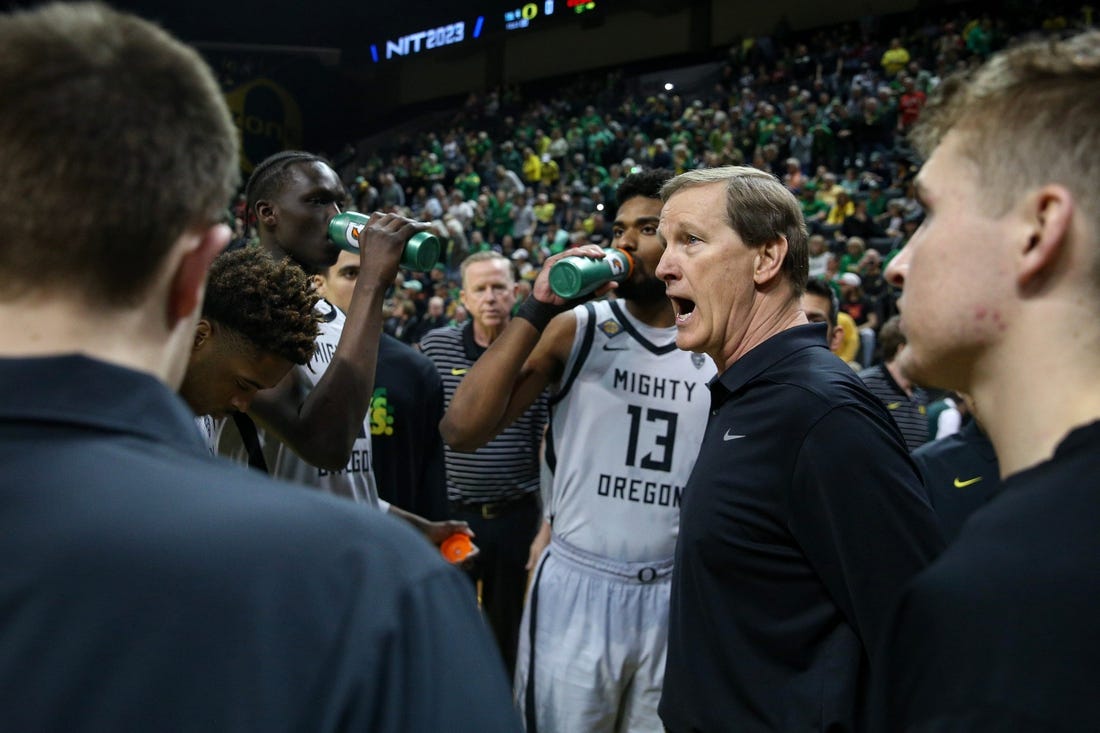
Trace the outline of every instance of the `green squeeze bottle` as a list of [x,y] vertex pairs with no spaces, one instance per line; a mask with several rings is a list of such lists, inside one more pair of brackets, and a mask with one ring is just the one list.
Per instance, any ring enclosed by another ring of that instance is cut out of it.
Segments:
[[[409,239],[403,251],[400,265],[408,270],[427,272],[438,260],[441,247],[438,238],[428,232],[418,232]],[[347,251],[359,253],[359,233],[368,220],[369,216],[356,212],[347,211],[337,215],[328,223],[328,236],[331,241]]]
[[551,268],[549,276],[549,284],[555,294],[567,300],[573,299],[595,291],[608,282],[625,280],[631,275],[633,268],[633,259],[630,254],[623,250],[615,248],[604,248],[605,257],[601,259],[594,259],[578,255],[566,257],[555,263]]

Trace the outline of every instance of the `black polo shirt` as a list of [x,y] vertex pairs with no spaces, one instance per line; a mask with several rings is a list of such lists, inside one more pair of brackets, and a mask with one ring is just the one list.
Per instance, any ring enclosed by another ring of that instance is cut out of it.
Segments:
[[699,457],[684,492],[672,592],[668,657],[660,714],[669,731],[847,731],[863,729],[868,679],[878,637],[896,592],[941,550],[942,538],[901,435],[882,405],[849,368],[826,348],[823,323],[784,330],[746,354],[711,383],[712,409]]
[[[475,451],[467,452],[456,451],[445,445],[445,456],[447,491],[449,500],[469,504],[506,502],[538,493],[540,483],[539,449],[548,417],[548,404],[545,391],[511,424],[490,441]],[[462,326],[432,330],[419,342],[423,352],[435,365],[441,378],[447,407],[465,375],[486,349],[475,342],[472,321]]]
[[958,534],[962,526],[972,513],[986,504],[1000,488],[999,465],[992,444],[972,418],[957,433],[924,445],[911,454],[921,473],[946,541],[950,543]]
[[914,386],[911,396],[899,385],[884,363],[859,371],[858,375],[870,390],[884,405],[899,428],[910,451],[917,449],[929,441],[929,430],[927,414],[928,396],[924,390]]
[[186,405],[153,376],[76,355],[30,359],[0,358],[0,606],[0,726],[6,731],[375,731],[380,733],[520,731],[503,670],[464,578],[406,525],[351,502],[285,484],[209,455]]
[[884,641],[883,674],[876,674],[877,731],[1083,732],[1100,730],[1100,707],[1096,700],[1100,682],[1100,502],[1100,421],[1071,431],[1049,460],[1004,479],[997,495],[970,517],[946,553],[906,588]]

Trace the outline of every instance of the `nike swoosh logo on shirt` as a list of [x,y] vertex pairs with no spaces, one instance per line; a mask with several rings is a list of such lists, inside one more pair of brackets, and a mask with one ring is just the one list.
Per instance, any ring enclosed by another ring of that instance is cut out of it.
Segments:
[[603,344],[603,350],[608,351],[621,351],[628,350],[629,346],[613,347],[609,344]]
[[731,434],[728,428],[723,437],[723,441],[729,441],[739,439],[746,437],[746,435],[742,434]]
[[468,372],[468,368],[452,368],[451,371],[452,376],[460,376],[465,374]]
[[957,488],[964,488],[972,485],[982,480],[983,476],[979,476],[974,478],[963,481],[956,477],[954,480],[954,486]]
[[886,408],[891,411],[896,410],[901,406],[902,402],[892,402],[887,404],[886,403]]

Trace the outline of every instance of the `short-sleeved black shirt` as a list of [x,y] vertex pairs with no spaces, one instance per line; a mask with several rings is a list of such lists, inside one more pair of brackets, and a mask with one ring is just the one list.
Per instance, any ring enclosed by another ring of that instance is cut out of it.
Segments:
[[970,517],[949,549],[906,588],[884,639],[883,674],[876,675],[877,731],[1075,732],[1100,730],[1100,630],[1100,450],[1100,421],[1073,430],[1061,443],[1050,460],[1005,478],[997,495]]
[[850,369],[827,350],[821,323],[787,329],[750,351],[711,383],[712,409],[699,457],[684,492],[672,593],[668,657],[660,714],[669,731],[847,731],[863,729],[869,669],[876,656],[876,641],[897,591],[941,550],[942,538],[901,435],[881,404]]
[[947,542],[952,542],[969,516],[988,502],[1000,489],[999,467],[993,446],[974,420],[969,420],[957,433],[924,445],[911,455],[920,470],[932,504]]
[[407,525],[350,502],[284,484],[210,455],[185,404],[152,376],[78,355],[0,361],[0,614],[0,728],[13,731],[238,731],[244,733],[371,731],[382,733],[520,731],[505,676],[465,579]]
[[928,395],[922,388],[914,387],[911,394],[907,393],[897,382],[885,364],[878,364],[857,373],[869,389],[884,405],[899,428],[910,451],[915,450],[929,441],[929,434],[927,413]]
[[381,334],[370,416],[372,447],[372,464],[380,498],[428,519],[442,520],[448,517],[443,440],[437,428],[445,410],[442,381],[432,361],[411,347],[387,334]]

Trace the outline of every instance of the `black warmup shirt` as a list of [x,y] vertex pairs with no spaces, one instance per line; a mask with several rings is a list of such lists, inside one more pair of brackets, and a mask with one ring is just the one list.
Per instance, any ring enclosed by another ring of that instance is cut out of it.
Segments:
[[374,390],[369,415],[372,444],[372,465],[380,498],[401,508],[432,520],[444,520],[449,516],[444,458],[444,445],[438,427],[444,411],[444,401],[442,381],[432,361],[398,339],[383,333],[380,340]]
[[1100,421],[1070,432],[1050,460],[1005,479],[998,494],[972,515],[948,550],[906,588],[884,641],[884,675],[876,683],[877,731],[1032,733],[1100,731],[1100,629]]
[[957,433],[924,445],[911,455],[921,472],[932,504],[947,542],[952,542],[969,516],[987,503],[1000,487],[999,467],[993,446],[974,420],[969,420]]
[[864,729],[867,686],[881,631],[894,595],[943,548],[938,527],[900,433],[880,403],[849,368],[826,348],[823,323],[785,330],[749,352],[711,383],[712,409],[699,457],[684,492],[672,592],[668,656],[660,714],[670,732],[847,731]]
[[464,578],[408,526],[352,502],[278,482],[209,454],[184,403],[152,376],[79,356],[0,360],[0,647],[0,728],[6,731],[279,731],[474,732],[520,730],[504,674]]

